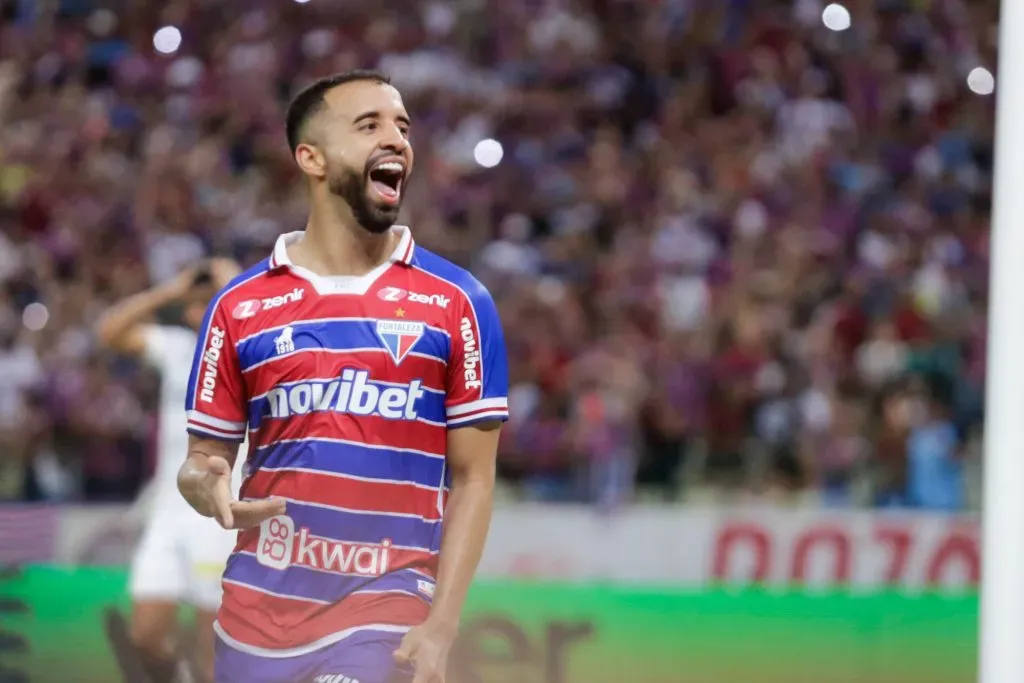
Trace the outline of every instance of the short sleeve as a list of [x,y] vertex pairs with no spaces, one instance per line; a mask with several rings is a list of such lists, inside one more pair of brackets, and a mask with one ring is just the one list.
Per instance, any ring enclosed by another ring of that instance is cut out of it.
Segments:
[[197,436],[240,442],[244,439],[247,429],[246,399],[243,380],[238,357],[230,326],[231,318],[224,310],[222,297],[218,297],[211,303],[201,327],[193,360],[186,399],[187,427],[188,432]]
[[474,281],[474,287],[463,296],[449,319],[449,332],[452,340],[448,371],[446,405],[447,424],[449,428],[461,427],[484,421],[508,419],[508,375],[507,356],[503,332],[495,305],[489,293],[482,285]]
[[146,363],[163,372],[170,370],[182,370],[181,366],[175,367],[168,367],[172,364],[180,364],[183,347],[187,346],[189,353],[194,346],[195,342],[193,333],[185,329],[171,326],[153,325],[146,325],[143,329],[144,348],[143,357]]
[[142,329],[144,345],[143,357],[146,363],[156,368],[162,368],[163,364],[162,359],[166,357],[168,346],[169,346],[165,329],[161,326],[157,325],[147,325]]

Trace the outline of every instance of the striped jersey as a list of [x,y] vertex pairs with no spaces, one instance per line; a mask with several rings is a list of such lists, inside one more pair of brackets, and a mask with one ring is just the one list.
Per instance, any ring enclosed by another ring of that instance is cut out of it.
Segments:
[[288,512],[265,522],[258,528],[242,531],[224,574],[224,596],[215,627],[225,644],[251,653],[284,656],[314,651],[361,629],[403,631],[425,619],[433,592],[449,478],[445,462],[448,429],[508,418],[508,369],[502,332],[495,305],[486,289],[466,271],[415,245],[408,227],[393,228],[402,236],[389,261],[362,277],[323,277],[291,263],[286,248],[303,233],[281,235],[271,256],[234,280],[211,302],[197,344],[186,403],[188,432],[198,436],[242,442],[248,430],[249,443],[241,491],[242,499],[284,498]]

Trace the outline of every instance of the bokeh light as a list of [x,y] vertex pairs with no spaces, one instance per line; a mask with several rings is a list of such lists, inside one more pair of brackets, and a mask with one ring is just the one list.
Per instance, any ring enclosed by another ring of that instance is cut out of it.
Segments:
[[851,16],[846,7],[838,3],[832,3],[825,7],[822,13],[822,20],[827,29],[834,31],[843,31],[847,29],[851,26]]
[[995,84],[995,80],[993,75],[986,67],[979,66],[970,71],[967,78],[967,84],[970,90],[979,95],[987,96],[994,92]]
[[502,145],[496,140],[488,138],[478,142],[474,149],[474,158],[479,165],[488,168],[492,168],[498,165],[502,160],[504,153]]
[[25,327],[32,331],[39,331],[43,329],[49,321],[50,315],[47,307],[43,304],[38,302],[34,302],[25,307],[22,316],[22,320]]
[[162,54],[172,54],[178,50],[182,41],[182,35],[179,29],[173,26],[165,26],[156,31],[153,38],[153,44],[155,49]]

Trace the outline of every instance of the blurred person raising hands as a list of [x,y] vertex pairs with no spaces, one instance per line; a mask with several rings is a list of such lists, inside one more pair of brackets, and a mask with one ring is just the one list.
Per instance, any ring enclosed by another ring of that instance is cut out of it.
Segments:
[[[183,271],[168,281],[117,303],[100,318],[96,334],[103,345],[116,352],[141,359],[159,371],[161,378],[157,464],[155,475],[143,498],[148,498],[148,521],[131,567],[130,590],[133,602],[129,635],[150,683],[164,683],[176,680],[182,665],[176,653],[175,635],[179,605],[191,605],[196,609],[197,659],[200,675],[212,680],[213,660],[213,620],[221,598],[221,575],[236,537],[190,509],[177,492],[176,478],[182,454],[187,448],[187,440],[180,428],[190,365],[205,308],[214,292],[236,276],[240,269],[232,260],[212,259]],[[159,310],[174,306],[181,308],[183,326],[154,324],[151,320]]]

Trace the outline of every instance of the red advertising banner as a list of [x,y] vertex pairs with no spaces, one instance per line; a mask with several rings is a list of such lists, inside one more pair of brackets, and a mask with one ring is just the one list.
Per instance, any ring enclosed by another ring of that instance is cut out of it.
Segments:
[[[979,528],[977,517],[921,513],[780,508],[768,506],[746,509],[678,506],[636,507],[607,516],[585,506],[520,505],[502,505],[495,513],[479,576],[485,579],[533,578],[546,580],[597,581],[625,584],[665,584],[696,587],[709,585],[742,586],[754,583],[782,587],[797,586],[864,591],[898,588],[908,591],[971,592],[977,585],[980,571]],[[116,506],[61,509],[56,521],[52,510],[41,509],[38,516],[12,515],[0,543],[5,548],[15,542],[15,533],[37,559],[48,552],[56,562],[67,565],[126,565],[145,522],[145,514]]]
[[752,582],[803,585],[813,582],[834,586],[853,584],[870,586],[940,588],[977,586],[980,574],[980,551],[977,524],[950,520],[936,533],[914,520],[903,522],[881,518],[874,522],[866,535],[861,524],[851,524],[848,518],[836,518],[818,523],[810,523],[795,529],[788,523],[763,523],[749,520],[724,522],[716,529],[710,579],[723,583]]

